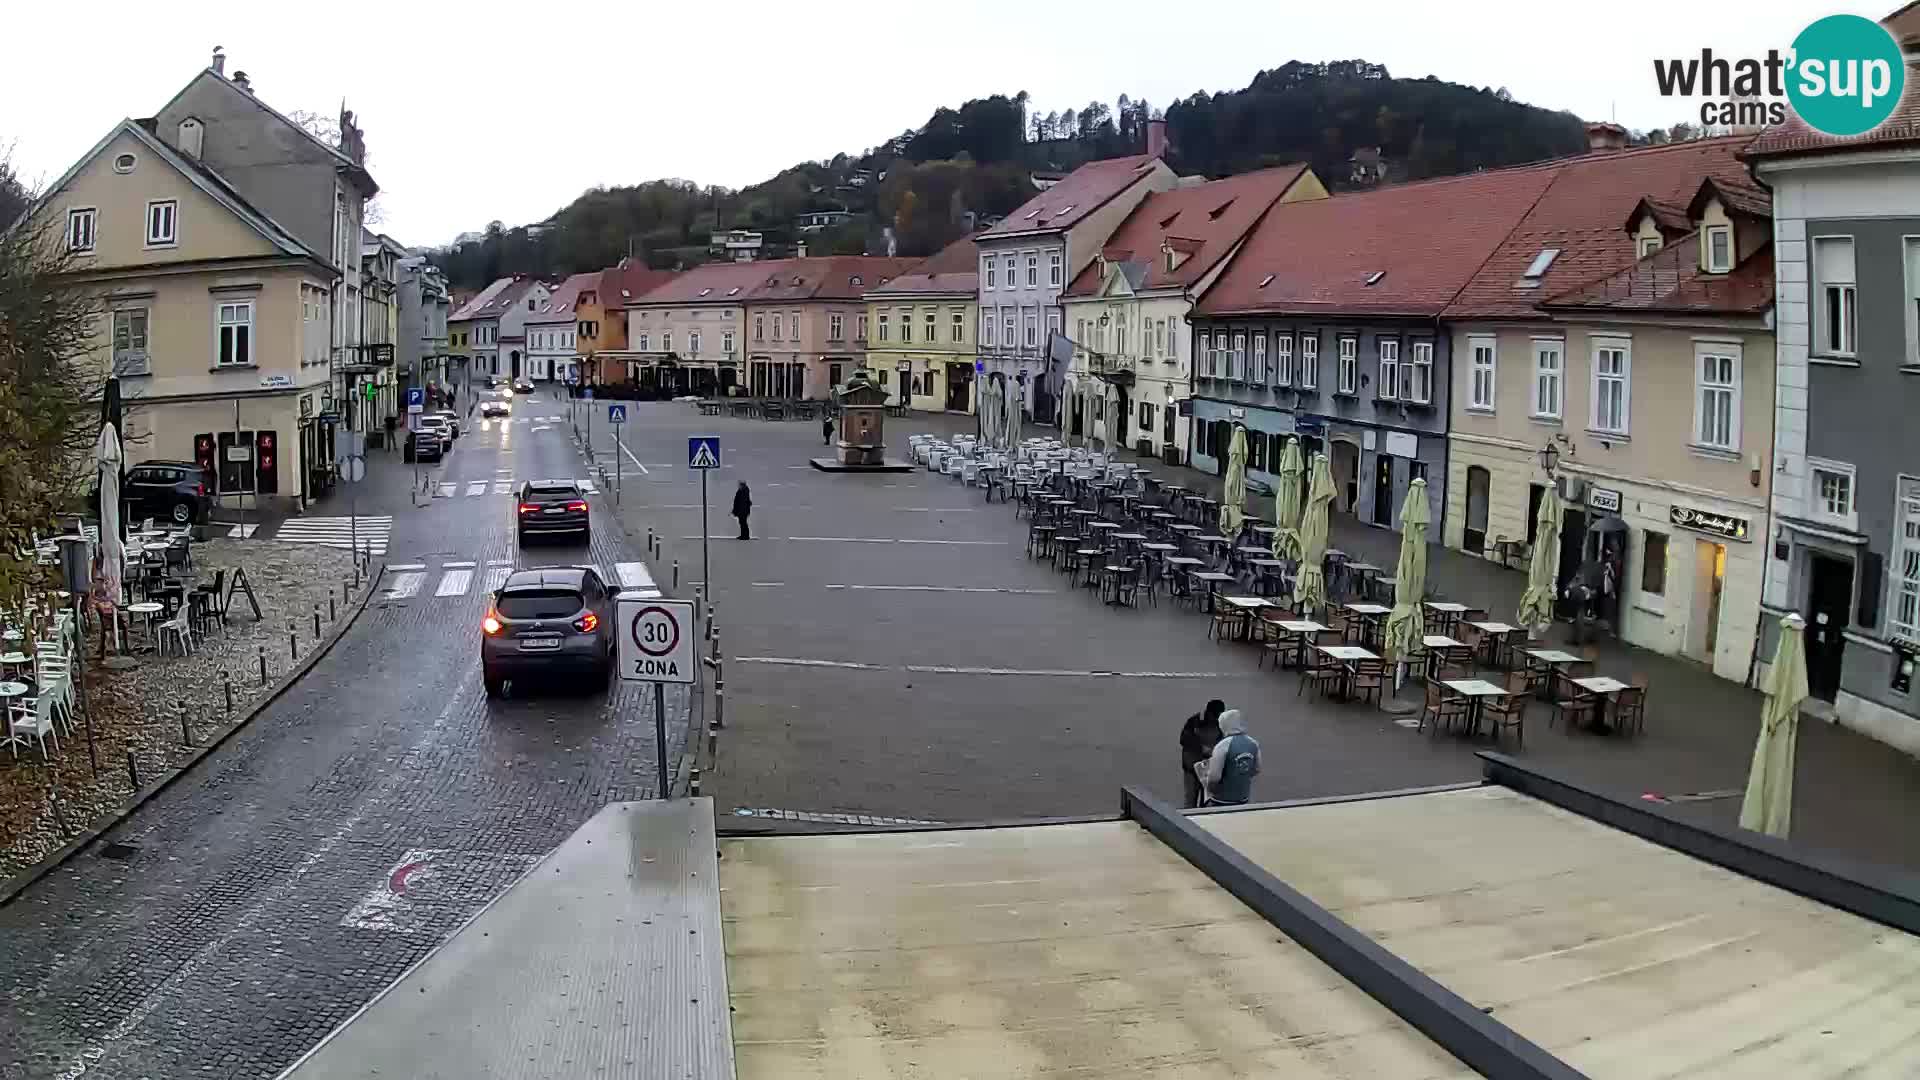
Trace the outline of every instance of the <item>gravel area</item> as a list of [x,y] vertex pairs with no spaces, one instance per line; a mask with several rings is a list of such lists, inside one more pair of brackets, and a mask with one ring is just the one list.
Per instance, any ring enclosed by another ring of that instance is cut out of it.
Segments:
[[[234,597],[225,629],[216,628],[189,657],[140,655],[136,667],[118,671],[104,669],[94,660],[95,635],[88,634],[86,700],[92,718],[100,770],[92,776],[83,721],[70,739],[65,735],[50,767],[41,761],[37,747],[22,749],[17,762],[9,752],[0,752],[0,880],[21,871],[110,812],[133,793],[128,755],[136,762],[142,784],[149,784],[186,760],[195,750],[183,742],[181,716],[187,717],[194,743],[202,746],[229,726],[220,672],[230,675],[235,716],[243,714],[299,661],[289,657],[288,622],[293,621],[301,659],[315,646],[313,617],[317,603],[323,636],[348,612],[343,586],[351,582],[352,555],[332,548],[259,541],[216,539],[195,546],[195,582],[210,582],[219,568],[244,567],[264,617],[256,621],[243,593]],[[268,681],[262,683],[258,658],[264,646]],[[53,812],[56,791],[60,813]]]

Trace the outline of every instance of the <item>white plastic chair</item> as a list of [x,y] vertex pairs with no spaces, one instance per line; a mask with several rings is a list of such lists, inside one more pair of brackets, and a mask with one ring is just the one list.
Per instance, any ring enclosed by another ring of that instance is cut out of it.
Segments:
[[187,608],[183,605],[172,618],[156,625],[157,642],[162,653],[166,653],[169,640],[177,641],[180,649],[180,656],[185,657],[195,650],[194,634],[187,617]]
[[14,758],[17,762],[19,744],[29,738],[37,739],[44,762],[51,763],[46,744],[47,737],[52,736],[55,751],[59,749],[58,736],[52,712],[52,700],[44,694],[33,699],[29,705],[15,707],[9,721],[10,741]]

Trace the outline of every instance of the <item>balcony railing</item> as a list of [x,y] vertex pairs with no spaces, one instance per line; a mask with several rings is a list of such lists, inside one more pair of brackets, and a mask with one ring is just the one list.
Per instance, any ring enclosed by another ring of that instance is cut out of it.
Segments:
[[1136,359],[1129,355],[1092,351],[1088,352],[1088,370],[1096,376],[1132,376],[1136,369]]

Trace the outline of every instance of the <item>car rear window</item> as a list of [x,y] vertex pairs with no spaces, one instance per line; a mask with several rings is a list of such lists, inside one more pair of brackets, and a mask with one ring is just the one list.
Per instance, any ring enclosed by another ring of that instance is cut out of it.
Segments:
[[528,497],[532,499],[542,499],[547,500],[580,498],[580,493],[578,488],[572,485],[535,485],[528,488]]
[[500,597],[496,606],[500,614],[509,619],[532,619],[565,617],[579,611],[583,605],[580,592],[572,590],[546,589],[508,592]]

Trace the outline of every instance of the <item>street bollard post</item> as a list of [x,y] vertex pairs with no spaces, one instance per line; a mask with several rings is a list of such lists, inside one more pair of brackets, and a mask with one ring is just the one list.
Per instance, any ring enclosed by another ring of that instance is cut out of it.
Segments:
[[328,603],[328,618],[329,624],[337,619],[337,611],[334,598],[329,592]]
[[646,540],[646,549],[651,554],[654,548],[655,540],[655,532],[653,527],[649,526],[647,531]]
[[219,674],[224,694],[227,718],[231,720],[234,707],[233,690],[229,673],[225,670],[221,670]]
[[257,648],[257,655],[261,686],[266,686],[268,681],[267,670],[267,664],[265,656],[264,645],[259,645]]
[[296,623],[290,619],[288,623],[290,662],[297,659],[297,638]]
[[697,765],[690,770],[688,794],[689,798],[698,798],[701,793],[700,789],[701,781],[701,771]]
[[128,773],[132,790],[136,792],[141,791],[141,781],[136,759],[133,750],[127,750],[126,759]]
[[72,836],[73,831],[66,817],[56,790],[49,793],[50,808],[57,827],[63,840]]
[[180,717],[183,745],[190,747],[194,745],[189,719],[187,712],[183,709],[181,712]]
[[678,560],[674,560],[672,566],[672,585],[677,590],[680,579],[680,569]]
[[318,603],[314,603],[313,608],[314,639],[316,643],[321,633],[321,623]]

